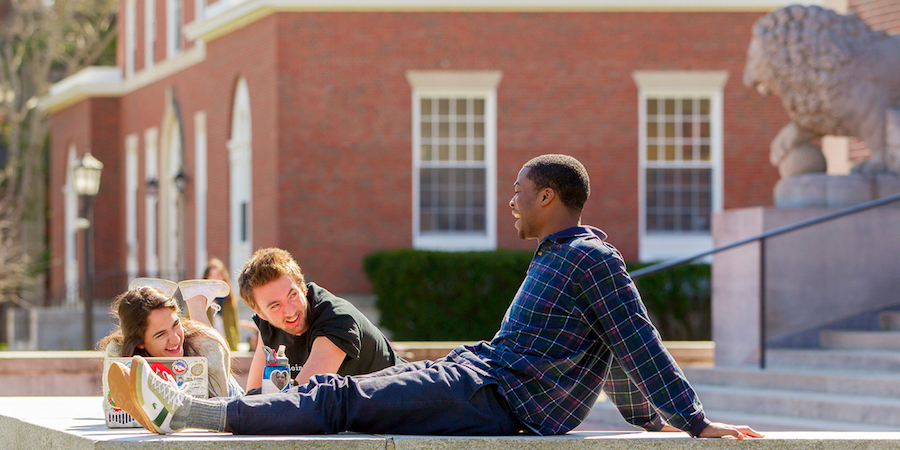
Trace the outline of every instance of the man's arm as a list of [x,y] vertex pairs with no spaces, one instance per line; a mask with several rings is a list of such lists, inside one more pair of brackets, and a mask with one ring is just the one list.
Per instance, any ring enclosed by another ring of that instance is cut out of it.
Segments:
[[618,361],[628,378],[666,422],[696,437],[763,437],[753,429],[745,426],[736,427],[731,425],[709,422],[706,418],[698,397],[665,347],[650,320],[633,282],[625,271],[624,262],[617,256],[601,261],[586,276],[582,287],[597,315],[598,332],[602,341],[611,349],[614,359]]
[[611,349],[612,356],[640,393],[661,416],[664,421],[677,428],[697,436],[708,424],[697,396],[663,345],[656,330],[651,323],[634,284],[625,271],[624,263],[618,254],[611,254],[600,260],[586,273],[581,285],[583,292],[590,304],[591,314],[596,320],[594,326],[603,342]]
[[319,336],[314,339],[309,356],[305,364],[296,378],[297,383],[303,385],[308,383],[311,377],[318,374],[331,373],[337,373],[347,354],[338,347],[329,339],[325,336]]
[[651,431],[659,431],[665,428],[666,424],[647,399],[627,376],[619,363],[615,358],[611,356],[609,364],[609,372],[603,387],[610,401],[617,409],[625,421],[636,427]]

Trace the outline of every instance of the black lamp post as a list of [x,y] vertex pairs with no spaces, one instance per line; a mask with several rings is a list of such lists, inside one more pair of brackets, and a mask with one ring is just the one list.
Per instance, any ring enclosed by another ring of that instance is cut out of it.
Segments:
[[103,164],[87,151],[73,169],[73,176],[75,192],[81,197],[83,208],[83,219],[80,226],[85,230],[84,241],[84,314],[83,344],[86,351],[93,348],[93,302],[94,298],[93,285],[94,272],[93,237],[93,200],[98,192]]

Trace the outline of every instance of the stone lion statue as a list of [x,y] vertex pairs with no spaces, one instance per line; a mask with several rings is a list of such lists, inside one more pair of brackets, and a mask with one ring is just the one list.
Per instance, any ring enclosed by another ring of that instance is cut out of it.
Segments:
[[779,168],[783,178],[804,173],[825,171],[824,157],[812,141],[825,135],[852,136],[864,140],[872,154],[872,158],[854,167],[853,172],[900,171],[900,109],[896,109],[900,104],[900,40],[883,32],[873,30],[856,15],[842,15],[817,6],[793,5],[778,9],[762,17],[754,24],[744,74],[744,85],[755,88],[763,95],[773,93],[779,96],[792,121],[781,130],[771,144],[770,162]]

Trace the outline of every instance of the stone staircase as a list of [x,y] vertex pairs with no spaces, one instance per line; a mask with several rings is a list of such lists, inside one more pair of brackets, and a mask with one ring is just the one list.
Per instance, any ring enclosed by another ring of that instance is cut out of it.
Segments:
[[[880,331],[839,330],[822,331],[819,349],[772,349],[767,351],[767,369],[743,368],[684,368],[685,374],[698,393],[711,420],[736,424],[747,424],[759,430],[782,431],[900,431],[900,311],[886,311],[879,315]],[[580,429],[606,430],[627,427],[610,403],[600,401]]]

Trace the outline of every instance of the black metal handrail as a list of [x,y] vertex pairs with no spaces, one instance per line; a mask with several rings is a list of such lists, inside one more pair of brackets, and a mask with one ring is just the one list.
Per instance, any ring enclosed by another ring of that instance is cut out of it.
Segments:
[[842,209],[838,211],[814,218],[805,220],[797,223],[776,228],[752,237],[747,238],[686,257],[663,262],[630,272],[631,277],[635,279],[677,266],[689,263],[701,258],[726,250],[758,241],[760,242],[760,367],[765,369],[765,352],[766,348],[765,317],[765,239],[801,229],[839,218],[900,201],[900,193],[870,201]]

